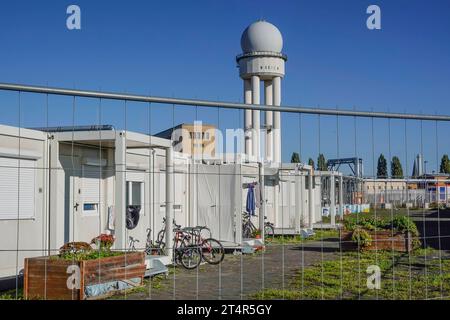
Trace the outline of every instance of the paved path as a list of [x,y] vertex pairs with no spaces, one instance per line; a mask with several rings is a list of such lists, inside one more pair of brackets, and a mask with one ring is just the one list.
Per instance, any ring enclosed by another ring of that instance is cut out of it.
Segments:
[[421,212],[421,210],[410,212],[411,219],[412,218],[416,224],[421,235],[421,241],[424,246],[429,246],[435,249],[440,250],[438,249],[450,251],[450,210],[445,210]]
[[299,245],[274,245],[268,246],[265,253],[259,253],[251,255],[237,255],[227,254],[223,263],[218,266],[202,265],[196,270],[186,270],[180,267],[166,279],[162,281],[162,287],[157,289],[150,289],[146,292],[135,293],[126,295],[125,299],[185,299],[189,300],[198,299],[244,299],[249,295],[265,288],[282,288],[289,283],[292,276],[303,266],[308,266],[320,261],[334,258],[338,253],[338,242],[323,241],[323,247],[321,242],[312,242],[304,244],[303,248]]
[[[143,292],[130,294],[115,298],[138,299],[184,299],[188,300],[199,299],[246,299],[249,295],[257,292],[262,289],[287,287],[295,273],[304,266],[309,266],[318,262],[339,257],[338,241],[326,241],[331,239],[327,239],[322,242],[308,242],[303,245],[274,245],[268,246],[265,254],[243,255],[238,256],[227,254],[223,263],[219,266],[203,265],[197,270],[186,270],[182,268],[175,268],[175,272],[170,275],[168,279],[163,280],[161,288],[147,290]],[[417,225],[420,233],[428,238],[426,244],[437,249],[450,250],[450,210],[445,211],[411,212],[411,216]]]

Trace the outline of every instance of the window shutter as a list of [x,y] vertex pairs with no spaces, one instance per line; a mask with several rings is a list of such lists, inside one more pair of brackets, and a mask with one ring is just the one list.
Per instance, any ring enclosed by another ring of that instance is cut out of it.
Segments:
[[0,219],[4,219],[31,218],[35,216],[36,178],[36,160],[30,160],[0,157]]

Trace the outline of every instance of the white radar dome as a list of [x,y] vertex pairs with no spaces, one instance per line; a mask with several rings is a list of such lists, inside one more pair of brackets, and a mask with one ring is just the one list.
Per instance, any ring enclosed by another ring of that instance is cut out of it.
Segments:
[[246,28],[243,33],[241,37],[241,47],[244,53],[257,52],[272,52],[281,53],[283,46],[283,39],[281,34],[278,28],[272,24],[262,20],[253,23]]

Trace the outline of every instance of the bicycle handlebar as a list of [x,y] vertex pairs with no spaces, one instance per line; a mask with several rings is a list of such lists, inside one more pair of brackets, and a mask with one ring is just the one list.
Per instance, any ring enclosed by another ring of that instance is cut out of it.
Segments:
[[136,239],[131,236],[129,236],[130,243],[131,242],[139,242],[139,239]]

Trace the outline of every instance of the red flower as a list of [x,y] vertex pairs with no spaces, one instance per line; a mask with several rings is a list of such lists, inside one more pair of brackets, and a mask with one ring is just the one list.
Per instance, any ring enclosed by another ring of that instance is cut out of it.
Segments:
[[112,246],[115,240],[114,236],[112,235],[104,234],[100,234],[100,235],[96,237],[91,240],[91,243],[94,244],[100,243],[100,246],[108,248]]

